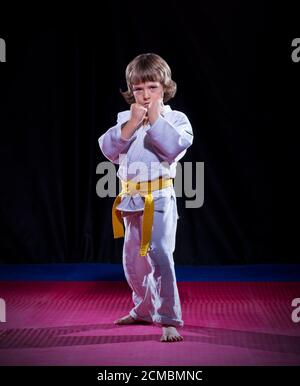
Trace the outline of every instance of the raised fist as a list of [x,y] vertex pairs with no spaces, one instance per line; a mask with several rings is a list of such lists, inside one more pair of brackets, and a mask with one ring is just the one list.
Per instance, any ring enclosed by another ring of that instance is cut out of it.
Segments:
[[138,125],[146,118],[147,110],[148,109],[139,104],[135,103],[134,102],[131,106],[130,110],[131,112],[131,120],[135,122]]

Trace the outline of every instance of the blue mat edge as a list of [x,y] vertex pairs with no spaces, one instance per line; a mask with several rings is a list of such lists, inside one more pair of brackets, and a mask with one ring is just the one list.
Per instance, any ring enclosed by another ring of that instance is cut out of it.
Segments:
[[[53,264],[0,264],[0,281],[99,281],[114,281],[125,280],[122,264],[98,263],[55,263]],[[187,282],[198,281],[285,281],[300,282],[300,264],[257,264],[255,265],[230,265],[222,266],[218,265],[210,266],[199,266],[175,265],[176,276],[178,282],[183,281]]]

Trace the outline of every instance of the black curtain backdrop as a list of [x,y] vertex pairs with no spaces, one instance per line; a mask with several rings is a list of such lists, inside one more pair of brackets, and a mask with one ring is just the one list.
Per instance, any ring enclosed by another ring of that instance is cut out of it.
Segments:
[[[185,197],[177,199],[179,215],[175,260],[177,264],[227,264],[290,263],[299,261],[297,230],[291,223],[295,214],[298,144],[292,132],[298,104],[290,96],[287,87],[294,87],[300,66],[290,61],[291,42],[297,35],[283,35],[278,26],[278,16],[267,2],[250,3],[234,1],[181,2],[177,1],[145,3],[116,1],[106,3],[106,8],[82,9],[80,5],[63,13],[60,9],[34,9],[34,15],[18,9],[18,15],[1,13],[0,37],[6,40],[7,62],[0,63],[1,145],[0,263],[90,262],[121,263],[123,239],[113,240],[111,221],[112,198],[99,198],[96,193],[96,184],[100,177],[96,172],[97,165],[106,160],[98,147],[98,137],[116,122],[117,112],[129,108],[118,91],[125,88],[125,66],[135,55],[145,52],[156,52],[168,61],[178,86],[177,96],[170,102],[171,107],[187,113],[194,130],[194,143],[182,160],[192,162],[195,170],[196,162],[204,162],[204,206],[194,209],[185,208]],[[289,110],[283,113],[283,104],[290,98]],[[288,189],[288,194],[282,196],[280,192]]]

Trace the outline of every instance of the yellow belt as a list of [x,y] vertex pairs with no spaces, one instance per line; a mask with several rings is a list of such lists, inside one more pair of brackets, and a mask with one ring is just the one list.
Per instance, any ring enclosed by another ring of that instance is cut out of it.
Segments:
[[148,250],[151,239],[154,211],[154,202],[152,193],[153,191],[172,186],[172,179],[162,179],[161,177],[157,179],[152,181],[139,182],[127,181],[121,181],[122,185],[122,189],[121,191],[114,201],[112,209],[112,219],[114,238],[124,237],[124,230],[121,212],[115,208],[120,204],[123,195],[126,194],[133,195],[138,193],[145,198],[145,202],[144,209],[142,225],[142,237],[140,249],[140,255],[145,256]]

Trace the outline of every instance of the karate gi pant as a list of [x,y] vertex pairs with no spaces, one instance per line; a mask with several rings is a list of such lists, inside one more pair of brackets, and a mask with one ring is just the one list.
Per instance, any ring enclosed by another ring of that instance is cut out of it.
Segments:
[[158,210],[155,206],[151,241],[150,247],[146,256],[140,256],[139,251],[141,243],[143,211],[129,212],[122,212],[125,228],[125,234],[123,250],[123,265],[125,276],[129,285],[132,290],[132,298],[134,305],[130,312],[131,317],[149,322],[153,322],[175,326],[183,326],[180,300],[176,280],[174,266],[173,253],[175,249],[177,222],[178,217],[177,210],[176,197],[160,197],[159,200]]

